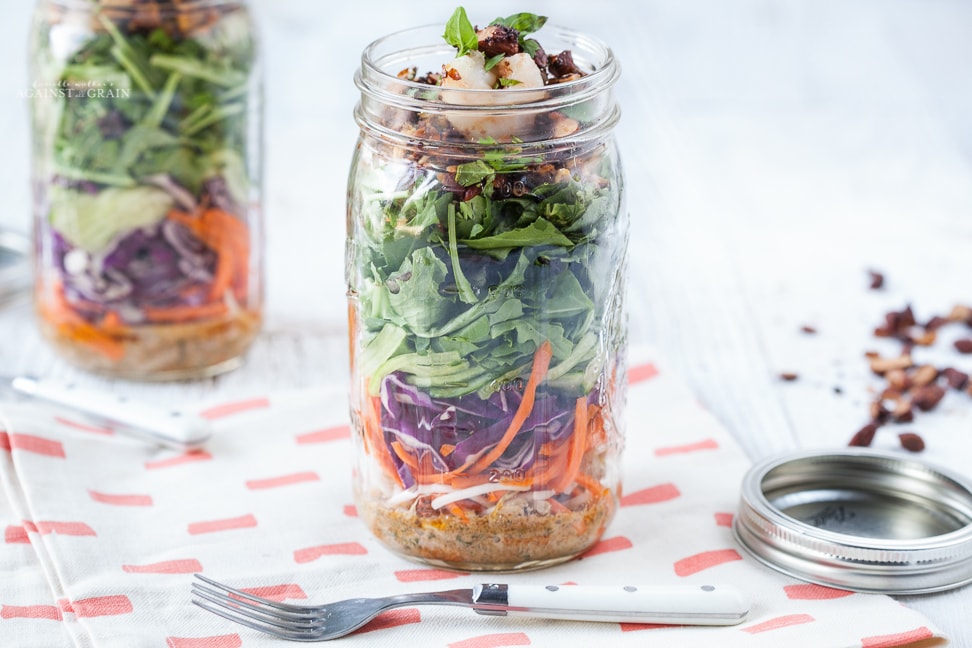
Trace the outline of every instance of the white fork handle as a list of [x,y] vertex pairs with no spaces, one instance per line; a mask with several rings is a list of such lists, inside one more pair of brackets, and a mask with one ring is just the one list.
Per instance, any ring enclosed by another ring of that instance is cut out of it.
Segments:
[[109,424],[116,424],[124,427],[123,432],[136,432],[138,436],[147,437],[163,444],[183,448],[192,448],[200,445],[211,436],[212,432],[209,422],[199,416],[156,406],[141,402],[130,401],[123,397],[106,392],[80,388],[70,383],[64,383],[49,379],[39,379],[27,377],[16,377],[11,382],[12,387],[22,394],[41,399],[90,415]]
[[[734,587],[705,585],[701,586],[528,586],[477,585],[473,592],[474,601],[488,605],[487,610],[477,607],[476,611],[485,614],[521,613],[535,617],[572,620],[687,625],[735,625],[742,622],[749,613],[750,603],[748,596]],[[505,607],[502,603],[503,592],[492,588],[505,589]]]

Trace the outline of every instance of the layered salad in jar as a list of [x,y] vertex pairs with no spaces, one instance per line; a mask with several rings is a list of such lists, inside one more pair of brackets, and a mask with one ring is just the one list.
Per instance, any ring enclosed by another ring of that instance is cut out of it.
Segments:
[[537,34],[546,18],[525,13],[498,19],[478,30],[459,8],[446,25],[444,37],[457,54],[432,73],[407,66],[398,73],[417,109],[357,114],[364,133],[355,154],[349,192],[348,271],[352,365],[352,415],[358,452],[354,480],[359,514],[383,544],[410,558],[455,569],[510,570],[541,567],[574,557],[595,544],[615,512],[620,491],[619,462],[625,375],[623,299],[627,236],[620,169],[613,141],[605,132],[590,136],[587,121],[604,117],[561,98],[591,73],[566,50],[546,53]]
[[40,2],[33,32],[33,70],[34,182],[37,261],[36,307],[42,332],[63,357],[84,369],[132,379],[184,378],[214,373],[232,363],[250,346],[259,329],[262,304],[259,207],[259,90],[254,70],[255,48],[250,15],[242,2],[92,0],[87,2]]

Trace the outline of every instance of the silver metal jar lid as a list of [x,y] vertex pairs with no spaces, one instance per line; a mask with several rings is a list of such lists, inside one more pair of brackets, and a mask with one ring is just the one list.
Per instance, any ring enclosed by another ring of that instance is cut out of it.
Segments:
[[764,461],[751,468],[742,482],[740,509],[732,526],[737,539],[755,558],[784,573],[806,581],[853,591],[902,594],[932,592],[954,588],[972,582],[972,482],[963,477],[900,454],[855,448],[830,452],[805,452]]
[[29,248],[29,242],[28,238],[14,232],[0,228],[0,302],[27,288],[30,278],[30,272],[28,264]]

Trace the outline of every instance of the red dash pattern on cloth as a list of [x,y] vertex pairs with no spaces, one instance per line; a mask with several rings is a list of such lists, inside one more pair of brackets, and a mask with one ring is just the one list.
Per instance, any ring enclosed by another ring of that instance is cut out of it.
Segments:
[[654,452],[656,457],[664,457],[674,455],[683,454],[707,450],[717,450],[719,446],[718,442],[714,439],[709,438],[698,442],[681,445],[657,448]]
[[854,592],[815,584],[796,584],[792,585],[788,585],[783,588],[788,599],[793,600],[828,600],[842,598],[854,595]]
[[110,436],[114,435],[114,431],[110,428],[99,426],[95,426],[68,419],[63,417],[58,416],[54,419],[59,424],[73,429],[100,435]]
[[629,538],[622,536],[617,536],[610,538],[601,540],[590,549],[582,555],[583,558],[589,558],[597,555],[630,549],[633,545]]
[[2,605],[0,608],[0,619],[38,619],[60,621],[63,619],[61,611],[57,606],[49,605],[32,605],[28,606]]
[[166,638],[166,648],[240,648],[244,645],[239,634],[226,634],[224,635],[219,635],[200,637],[178,637],[170,636]]
[[9,525],[5,528],[4,535],[4,542],[7,544],[29,544],[30,541],[27,530],[24,526]]
[[618,624],[622,632],[632,632],[644,630],[655,630],[667,628],[676,627],[670,624],[644,624],[626,622]]
[[660,503],[678,498],[681,494],[677,487],[671,483],[666,483],[655,486],[630,493],[623,496],[620,503],[622,507],[629,506]]
[[268,586],[260,586],[248,588],[240,588],[243,592],[274,601],[281,602],[286,600],[307,599],[308,597],[306,593],[301,586],[297,584],[288,583]]
[[146,462],[144,465],[146,469],[151,470],[168,468],[178,466],[185,464],[212,460],[212,455],[204,451],[192,451],[180,455],[158,460]]
[[[274,394],[264,408],[227,410],[206,450],[186,453],[79,433],[25,408],[3,411],[14,431],[63,443],[64,458],[16,449],[0,455],[0,647],[30,645],[58,648],[109,643],[116,634],[132,645],[174,648],[258,648],[275,642],[193,607],[189,593],[190,574],[203,572],[219,580],[241,578],[249,593],[282,602],[329,601],[388,592],[466,588],[494,578],[410,563],[382,548],[358,515],[351,486],[346,393],[305,392]],[[582,624],[526,620],[519,626],[480,618],[468,610],[436,608],[401,609],[373,620],[356,643],[474,648],[533,645],[569,648],[610,644],[614,648],[639,648],[649,643],[667,648],[856,645],[865,648],[891,648],[941,633],[922,615],[880,595],[856,596],[832,589],[796,583],[734,550],[729,529],[738,500],[738,485],[750,462],[725,431],[665,369],[649,379],[643,356],[630,363],[643,377],[630,385],[628,400],[629,433],[622,468],[626,490],[602,541],[579,559],[554,568],[545,576],[524,574],[527,581],[562,585],[728,582],[761,596],[745,623],[720,629],[632,623]]]
[[97,536],[96,532],[86,523],[74,521],[51,521],[46,520],[37,522],[27,521],[23,521],[24,527],[28,533],[32,532],[42,535],[55,534],[65,536]]
[[200,412],[200,416],[209,420],[216,420],[243,412],[261,409],[265,409],[270,407],[270,400],[265,397],[258,397],[224,404],[208,408]]
[[482,635],[455,642],[448,644],[449,648],[501,648],[509,646],[518,646],[531,645],[530,638],[524,633],[521,632],[517,633],[499,633]]
[[401,582],[412,582],[433,581],[453,579],[463,575],[463,573],[431,568],[419,569],[398,570],[394,572],[395,578]]
[[35,435],[19,433],[8,433],[5,447],[10,450],[18,450],[56,458],[66,458],[63,444],[58,441]]
[[421,619],[420,611],[416,608],[401,608],[385,612],[376,617],[361,628],[355,633],[364,633],[388,629],[405,625],[419,623]]
[[188,525],[188,534],[193,535],[248,528],[252,528],[258,526],[255,516],[251,514],[248,514],[230,518],[193,522]]
[[245,485],[250,490],[258,490],[274,488],[307,482],[316,482],[321,480],[316,472],[300,472],[280,476],[260,479],[248,480]]
[[89,490],[88,492],[91,499],[96,502],[118,506],[153,506],[153,500],[150,495],[142,494],[110,494]]
[[303,563],[310,562],[327,555],[363,555],[367,554],[367,549],[361,544],[357,542],[349,542],[327,545],[322,545],[294,550],[294,560],[298,563]]
[[808,614],[791,614],[773,618],[763,622],[740,629],[744,632],[751,634],[755,634],[777,630],[797,625],[812,623],[816,621],[814,617]]
[[863,638],[861,642],[862,648],[894,648],[900,646],[905,646],[915,642],[934,638],[934,633],[928,628],[923,626],[907,632],[879,636],[867,637]]
[[655,364],[651,363],[645,363],[629,368],[627,375],[629,385],[645,381],[655,377],[659,374],[659,371]]
[[326,443],[350,438],[351,432],[350,426],[346,425],[342,425],[301,434],[296,437],[297,444],[307,444]]
[[130,600],[126,595],[114,595],[110,596],[94,597],[70,602],[70,611],[79,618],[85,618],[122,615],[131,613],[134,609]]
[[182,574],[202,572],[203,568],[202,564],[196,559],[178,559],[139,565],[128,564],[122,565],[122,570],[127,573],[144,574]]
[[683,558],[677,561],[674,565],[674,570],[677,575],[683,577],[691,575],[714,567],[729,562],[742,560],[742,556],[734,549],[724,549],[704,552]]

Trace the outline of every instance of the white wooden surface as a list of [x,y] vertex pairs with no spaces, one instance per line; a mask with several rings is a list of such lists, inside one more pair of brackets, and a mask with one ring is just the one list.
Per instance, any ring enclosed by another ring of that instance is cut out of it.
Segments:
[[[501,2],[466,4],[474,22],[524,10],[550,15],[558,23],[582,28],[610,42],[623,64],[621,141],[633,224],[630,305],[632,342],[652,344],[695,390],[700,401],[720,418],[753,459],[796,447],[842,447],[867,417],[868,390],[874,388],[862,352],[891,349],[870,337],[886,310],[912,303],[922,319],[972,298],[972,86],[967,77],[972,58],[972,4],[959,0],[640,0],[636,2]],[[191,403],[344,379],[346,353],[343,273],[344,183],[356,131],[350,114],[356,98],[351,78],[361,48],[374,38],[397,28],[444,20],[455,5],[446,1],[325,4],[316,0],[253,0],[266,44],[267,107],[266,192],[269,297],[267,326],[243,369],[215,380],[178,385],[115,384],[76,372],[56,359],[37,337],[26,299],[0,305],[0,372],[64,376],[164,403]],[[0,95],[0,121],[4,135],[0,158],[0,226],[28,230],[28,156],[26,46],[29,2],[5,2],[0,38],[5,83]],[[950,393],[938,411],[914,424],[929,442],[925,457],[972,475],[972,399]],[[926,614],[952,637],[951,646],[972,646],[972,587],[953,592],[901,600]],[[885,271],[889,284],[881,293],[867,290],[869,267]],[[972,360],[944,353],[944,359],[969,371]],[[797,382],[779,381],[781,370],[799,373]],[[803,324],[818,328],[817,336],[800,333]],[[653,433],[632,422],[629,433]]]

